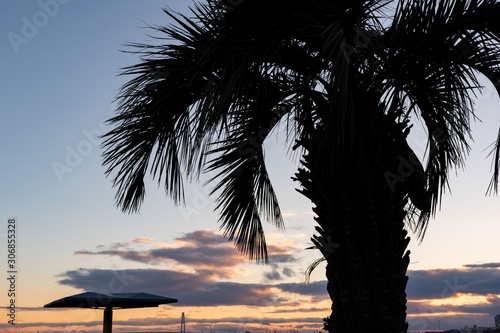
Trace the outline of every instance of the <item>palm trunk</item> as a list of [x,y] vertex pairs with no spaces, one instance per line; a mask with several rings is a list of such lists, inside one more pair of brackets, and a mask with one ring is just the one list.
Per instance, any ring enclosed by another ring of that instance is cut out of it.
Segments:
[[[382,116],[377,124],[373,119],[364,121],[365,125],[357,123],[359,132],[347,145],[351,146],[339,153],[337,142],[321,143],[328,134],[318,126],[310,130],[307,138],[303,138],[300,143],[308,152],[301,161],[303,168],[299,169],[296,178],[302,185],[301,192],[313,202],[318,234],[312,238],[326,260],[327,289],[332,301],[332,313],[325,321],[325,330],[336,333],[357,333],[372,332],[399,333],[407,331],[406,314],[406,272],[409,262],[409,253],[406,249],[409,242],[404,226],[408,193],[411,187],[408,174],[402,175],[400,163],[402,154],[408,152],[405,131],[386,116]],[[397,179],[396,185],[391,179]]]

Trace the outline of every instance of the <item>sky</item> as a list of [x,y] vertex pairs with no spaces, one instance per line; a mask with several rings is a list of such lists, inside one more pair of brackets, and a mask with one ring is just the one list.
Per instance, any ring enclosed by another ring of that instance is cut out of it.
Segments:
[[[267,143],[266,158],[285,220],[286,230],[279,230],[270,225],[265,225],[271,264],[265,265],[249,261],[235,250],[219,230],[213,200],[207,194],[211,188],[200,185],[210,176],[206,174],[199,182],[186,185],[186,207],[176,207],[152,181],[148,182],[146,199],[139,214],[123,214],[114,204],[115,191],[104,173],[99,138],[108,128],[103,122],[114,114],[117,91],[128,79],[119,75],[121,68],[138,62],[138,55],[123,52],[128,42],[153,42],[147,25],[166,25],[171,23],[163,8],[187,14],[190,2],[173,0],[139,2],[128,0],[112,1],[41,0],[39,1],[0,1],[0,107],[3,119],[0,123],[1,180],[0,267],[5,273],[0,289],[0,301],[4,313],[0,318],[0,332],[102,332],[102,311],[85,309],[44,309],[43,305],[63,297],[87,291],[104,292],[146,292],[179,299],[178,303],[153,308],[114,311],[114,332],[154,331],[179,331],[182,312],[186,317],[187,332],[319,331],[323,320],[330,312],[323,265],[317,268],[308,284],[304,284],[304,271],[320,254],[314,250],[307,250],[314,227],[310,203],[294,190],[298,186],[291,179],[298,162],[286,155],[283,134],[278,133]],[[410,244],[411,258],[408,274],[408,320],[412,331],[469,326],[494,326],[493,316],[500,313],[500,197],[484,196],[492,173],[488,147],[496,138],[500,121],[500,102],[491,85],[486,85],[476,104],[479,120],[472,125],[474,140],[466,168],[450,175],[450,189],[443,198],[441,209],[430,223],[423,243],[413,236]],[[15,297],[8,296],[10,286],[7,249],[8,220],[16,220]],[[408,142],[417,152],[425,149],[424,138],[417,125]],[[14,326],[8,322],[12,298],[16,307]]]

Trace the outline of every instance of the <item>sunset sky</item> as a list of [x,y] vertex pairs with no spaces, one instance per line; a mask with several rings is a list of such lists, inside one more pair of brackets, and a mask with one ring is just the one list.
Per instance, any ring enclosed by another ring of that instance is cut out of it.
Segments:
[[[98,136],[107,131],[104,121],[113,115],[113,101],[120,87],[129,78],[117,76],[121,68],[138,62],[138,55],[121,52],[126,42],[154,42],[147,34],[156,34],[146,25],[168,25],[170,21],[162,7],[188,14],[188,2],[179,0],[119,1],[40,0],[40,1],[0,1],[0,107],[3,118],[0,123],[1,147],[1,188],[0,267],[8,278],[6,237],[8,218],[17,219],[17,246],[16,326],[8,324],[7,308],[0,318],[0,332],[102,332],[102,311],[85,309],[44,309],[43,305],[60,298],[86,291],[103,292],[145,292],[179,299],[178,303],[153,308],[114,311],[114,332],[157,331],[179,331],[181,314],[185,312],[187,332],[226,331],[316,331],[322,329],[322,319],[331,313],[323,266],[317,268],[309,284],[304,284],[304,270],[321,255],[316,250],[307,250],[314,227],[311,203],[295,191],[297,185],[290,178],[297,166],[297,160],[286,155],[283,133],[278,132],[267,145],[266,157],[285,219],[286,230],[277,230],[271,225],[265,226],[270,256],[270,265],[248,262],[219,232],[213,200],[206,195],[211,188],[200,185],[211,176],[205,174],[198,183],[186,184],[186,207],[176,207],[152,181],[148,184],[146,200],[139,214],[124,214],[114,206],[114,190],[104,174]],[[467,325],[494,326],[494,316],[500,312],[500,196],[484,196],[491,177],[490,144],[495,140],[500,124],[500,100],[488,84],[476,104],[479,121],[473,124],[474,136],[466,170],[458,170],[450,176],[450,191],[446,191],[441,210],[431,222],[422,243],[412,236],[408,288],[408,320],[412,330],[459,328]],[[408,143],[421,154],[425,148],[424,137],[417,126]],[[9,305],[7,278],[0,286],[1,307]]]

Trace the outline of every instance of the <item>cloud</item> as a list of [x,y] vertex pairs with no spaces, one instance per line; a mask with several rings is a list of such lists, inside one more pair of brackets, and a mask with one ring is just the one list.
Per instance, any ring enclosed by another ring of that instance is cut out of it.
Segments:
[[308,285],[301,283],[271,284],[242,283],[219,281],[214,281],[212,275],[167,270],[149,269],[108,270],[100,269],[82,269],[68,271],[59,275],[59,284],[69,286],[88,291],[101,292],[146,292],[179,299],[179,305],[186,306],[212,306],[227,305],[270,306],[287,305],[293,297],[286,293],[308,296],[321,296],[326,297],[326,284],[322,282],[314,282]]
[[[186,318],[190,330],[201,330],[207,328],[207,324],[210,325],[210,329],[225,332],[234,332],[236,328],[241,328],[245,326],[251,327],[269,327],[274,325],[299,328],[300,327],[309,328],[313,327],[318,329],[322,326],[322,322],[321,318],[300,316],[292,319],[288,318],[283,318],[269,317],[262,313],[258,312],[254,312],[235,317],[209,318],[203,318],[192,316],[188,313]],[[180,318],[172,318],[147,317],[145,318],[132,318],[125,320],[113,320],[113,327],[116,328],[124,327],[128,330],[135,328],[142,329],[146,328],[150,331],[154,331],[158,328],[152,328],[158,326],[162,327],[161,331],[165,331],[165,327],[173,327],[178,328]],[[92,321],[86,322],[81,321],[77,322],[52,323],[40,322],[22,322],[22,328],[34,327],[63,328],[77,327],[79,326],[89,328],[94,327],[102,330],[102,321]],[[0,324],[0,328],[7,328],[12,325],[4,324]],[[260,331],[265,331],[261,328]]]
[[290,277],[295,276],[295,272],[288,267],[285,267],[282,272],[285,276]]
[[267,272],[263,274],[266,281],[279,281],[284,279],[283,275],[284,276],[288,277],[292,277],[296,275],[296,274],[293,270],[288,267],[285,267],[281,269],[281,274],[279,265],[275,264],[272,264],[271,267],[272,267],[272,271],[271,272]]
[[144,263],[157,263],[157,260],[146,253],[142,253],[138,251],[126,249],[121,250],[117,249],[101,249],[103,250],[93,251],[83,250],[75,251],[74,254],[83,255],[98,255],[117,256],[121,258],[126,260],[139,262]]
[[470,293],[479,295],[500,294],[500,270],[487,268],[480,266],[469,265],[462,269],[444,269],[422,270],[412,270],[408,271],[409,280],[406,291],[409,299],[435,299],[451,297],[459,293]]
[[465,265],[461,268],[421,270],[408,270],[409,279],[406,291],[408,296],[407,311],[409,317],[410,329],[435,329],[440,327],[444,329],[457,328],[473,324],[489,327],[494,325],[493,316],[500,313],[500,272],[500,263],[486,263],[482,264],[473,264]]
[[[37,322],[23,322],[22,324],[16,324],[16,326],[21,326],[22,325],[23,328],[30,327],[62,327],[66,328],[74,326],[78,326],[91,327],[93,326],[102,327],[103,324],[102,321],[91,321],[87,322],[81,321],[83,322],[71,322],[65,323],[57,322],[59,323]],[[0,328],[4,328],[11,327],[13,326],[10,324],[2,324],[4,323],[0,324]]]
[[[248,259],[236,251],[232,243],[227,241],[222,235],[210,230],[197,230],[177,238],[169,244],[155,244],[153,239],[137,238],[127,242],[116,242],[106,247],[100,247],[93,251],[83,250],[75,252],[80,255],[105,256],[118,257],[127,261],[145,263],[156,266],[161,265],[163,269],[150,268],[146,269],[112,270],[84,269],[68,271],[60,275],[60,284],[72,286],[80,289],[95,291],[126,292],[140,291],[178,298],[182,306],[285,306],[298,306],[306,297],[311,303],[329,300],[326,290],[326,281],[318,281],[307,285],[300,283],[284,283],[283,279],[295,276],[294,265],[297,261],[297,254],[302,251],[292,246],[293,242],[288,239],[268,245],[271,271],[263,273],[265,283],[242,283],[220,280],[229,278],[242,265],[248,263]],[[445,317],[449,314],[459,314],[485,318],[500,312],[500,299],[495,295],[500,293],[500,263],[491,262],[487,263],[465,265],[461,268],[422,270],[408,270],[409,281],[406,290],[408,297],[408,314],[414,324],[421,323],[425,316],[427,323],[434,323],[430,318],[439,315]],[[483,297],[483,301],[464,303],[465,295],[473,295]],[[447,323],[451,325],[454,321],[442,319],[443,327]]]
[[181,237],[176,238],[176,241],[180,242],[184,242],[195,245],[202,246],[217,246],[223,244],[228,244],[227,240],[221,235],[212,231],[212,230],[205,229],[203,230],[198,230],[188,233]]
[[143,238],[136,238],[129,242],[116,242],[107,248],[99,248],[95,251],[83,250],[75,251],[75,254],[82,255],[107,256],[115,256],[124,260],[156,265],[168,263],[170,262],[185,265],[197,269],[205,269],[208,267],[214,267],[220,270],[237,266],[248,261],[244,256],[237,252],[232,245],[221,235],[209,230],[197,230],[176,239],[174,243],[167,246],[159,246],[146,249],[138,250],[130,248],[134,244],[151,243],[155,240]]
[[[291,319],[289,318],[267,318],[264,316],[256,317],[246,316],[248,317],[243,316],[241,317],[229,317],[217,319],[218,322],[231,323],[235,324],[248,323],[257,323],[266,325],[275,324],[284,324],[292,322],[311,323],[321,323],[322,325],[322,320],[319,318],[310,318],[304,317]],[[215,320],[211,318],[204,319],[190,319],[191,322],[196,323],[211,323]]]
[[[191,269],[197,272],[225,278],[229,278],[238,273],[237,267],[249,262],[247,258],[236,250],[231,242],[227,241],[222,235],[211,230],[196,230],[175,239],[173,243],[169,244],[154,245],[154,240],[147,238],[137,238],[127,242],[115,242],[108,247],[99,246],[95,251],[85,250],[74,251],[76,255],[97,256],[109,256],[118,257],[123,260],[137,262],[142,264],[175,266],[176,268]],[[294,254],[298,249],[288,245],[269,244],[268,247],[269,259],[274,269],[281,265],[295,263],[297,259]],[[269,280],[282,280],[281,274],[277,272],[267,273]],[[283,268],[283,275],[289,277],[295,273],[289,268]],[[144,243],[148,243],[149,247],[141,249],[133,248]]]
[[[240,283],[223,280],[234,277],[235,272],[243,271],[238,267],[249,262],[247,258],[239,253],[222,235],[210,230],[198,230],[181,236],[168,244],[155,244],[153,239],[137,238],[127,242],[116,242],[107,247],[100,247],[93,251],[87,250],[74,251],[77,255],[118,257],[124,260],[157,266],[162,265],[162,269],[154,268],[115,270],[82,268],[68,271],[59,275],[59,284],[74,287],[85,291],[106,292],[145,292],[177,298],[182,306],[243,306],[297,305],[296,296],[314,297],[307,293],[301,284],[295,288],[285,284],[286,290],[280,290],[275,284],[259,283]],[[297,261],[295,254],[298,249],[292,247],[293,241],[288,240],[268,245],[269,260],[273,271],[265,274],[268,282],[279,281],[296,274],[290,266]],[[314,289],[315,285],[311,284],[308,289]],[[327,290],[323,285],[323,296]]]
[[282,280],[282,276],[281,275],[277,270],[274,270],[271,272],[264,273],[264,276],[266,280],[274,281],[278,280]]
[[[308,312],[328,312],[332,310],[328,309],[315,307],[311,308],[302,308],[299,310],[301,313]],[[267,312],[270,313],[296,313],[297,311],[297,309],[278,309],[273,311]]]
[[471,264],[465,265],[462,267],[473,268],[500,268],[500,263],[496,262],[494,262],[492,263],[475,264]]
[[407,318],[409,325],[409,331],[437,330],[439,328],[444,330],[453,329],[458,329],[466,326],[470,327],[475,324],[479,327],[490,327],[494,326],[494,318],[486,314],[465,314],[461,313],[445,314],[441,313],[433,316],[411,316]]
[[200,291],[201,286],[210,281],[212,277],[205,275],[168,270],[150,269],[132,269],[118,270],[96,269],[81,269],[67,271],[57,276],[61,278],[58,282],[60,284],[70,286],[87,291],[107,293],[130,292],[143,292],[161,294],[169,293],[178,290],[190,290],[194,292]]
[[129,245],[129,243],[128,242],[116,241],[111,245],[112,250],[113,249],[127,248]]
[[433,302],[416,302],[408,301],[408,313],[413,313],[417,314],[422,313],[430,314],[439,313],[486,314],[494,316],[500,312],[500,299],[495,295],[485,296],[484,301],[476,303],[464,304],[440,304],[434,305]]
[[297,261],[297,258],[291,252],[298,251],[303,251],[300,249],[298,249],[292,246],[280,245],[267,245],[269,258],[270,263],[275,264],[292,263]]
[[311,296],[319,296],[323,297],[328,298],[328,295],[326,291],[327,280],[312,282],[308,284],[302,283],[283,283],[275,285],[284,292],[296,293],[297,294]]
[[150,238],[146,238],[141,237],[137,238],[136,238],[132,240],[131,239],[131,243],[150,243],[154,242],[154,239]]
[[[181,249],[191,249],[196,252],[196,246],[205,249],[216,249],[209,254],[226,253],[214,251],[219,247],[231,245],[216,238],[214,232],[201,232],[183,235],[172,244],[147,250],[117,249],[108,249],[103,251],[118,251],[123,258],[137,258],[141,256],[149,256],[153,258],[167,258],[179,263],[187,263],[198,268],[194,271],[184,271],[154,268],[117,270],[93,269],[79,269],[65,272],[59,276],[60,284],[74,287],[80,289],[101,292],[147,292],[164,296],[178,298],[180,302],[172,306],[247,306],[259,308],[274,307],[269,313],[299,313],[304,306],[310,309],[306,312],[324,311],[328,315],[329,309],[310,308],[306,305],[328,302],[329,298],[326,289],[326,281],[317,281],[309,284],[299,283],[276,283],[288,275],[294,275],[293,270],[289,266],[281,267],[283,263],[293,262],[294,257],[286,247],[277,246],[277,256],[283,256],[279,264],[272,265],[274,271],[266,273],[269,283],[242,283],[220,280],[219,275],[211,268],[203,269],[200,261],[187,255],[177,252]],[[439,324],[445,329],[478,323],[487,326],[493,326],[492,316],[500,312],[500,269],[497,263],[466,265],[461,268],[422,270],[408,270],[408,276],[410,277],[406,291],[408,295],[408,319],[411,329],[437,329]],[[191,318],[194,324],[202,325],[204,320]],[[223,267],[230,269],[235,267],[239,260]],[[274,319],[261,321],[266,325],[280,320]],[[226,325],[222,318],[213,324]],[[250,319],[247,323],[256,323],[256,319]],[[232,318],[223,318],[231,323]],[[472,301],[466,302],[468,296]],[[212,260],[207,255],[206,260]]]
[[149,251],[149,256],[154,260],[158,261],[171,259],[177,262],[191,267],[198,268],[212,267],[214,266],[224,268],[234,267],[240,264],[247,262],[247,259],[237,252],[231,245],[227,246],[215,246],[208,244],[202,244],[198,245],[187,245],[176,248],[159,248]]

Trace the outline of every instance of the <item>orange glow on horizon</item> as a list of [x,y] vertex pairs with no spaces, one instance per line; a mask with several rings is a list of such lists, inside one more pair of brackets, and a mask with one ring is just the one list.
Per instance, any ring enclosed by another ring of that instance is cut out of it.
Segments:
[[407,317],[437,317],[452,316],[465,315],[469,316],[472,314],[468,313],[460,312],[446,311],[448,312],[435,312],[425,313],[411,314],[407,314]]
[[450,305],[455,306],[470,305],[474,305],[489,304],[492,297],[499,298],[499,295],[477,295],[469,293],[458,293],[452,297],[437,299],[410,300],[408,302],[420,303],[424,303],[433,306]]
[[[313,304],[304,297],[296,299],[294,304],[283,306],[266,305],[246,306],[189,307],[185,306],[161,306],[157,308],[146,308],[114,310],[113,315],[114,328],[118,331],[142,331],[146,330],[173,331],[178,331],[181,314],[185,313],[187,324],[193,332],[205,329],[219,330],[266,331],[295,329],[304,331],[309,330],[320,330],[322,326],[322,319],[329,315],[331,303],[326,300]],[[19,317],[16,326],[6,325],[0,325],[0,333],[15,332],[34,333],[38,332],[51,333],[66,331],[93,332],[102,331],[103,310],[67,308],[56,309],[30,308],[28,309],[20,309],[18,313]]]
[[429,304],[433,306],[446,305],[453,305],[457,306],[464,305],[468,305],[489,304],[488,296],[481,295],[477,295],[466,293],[459,293],[452,297],[441,299],[436,299],[429,301]]

